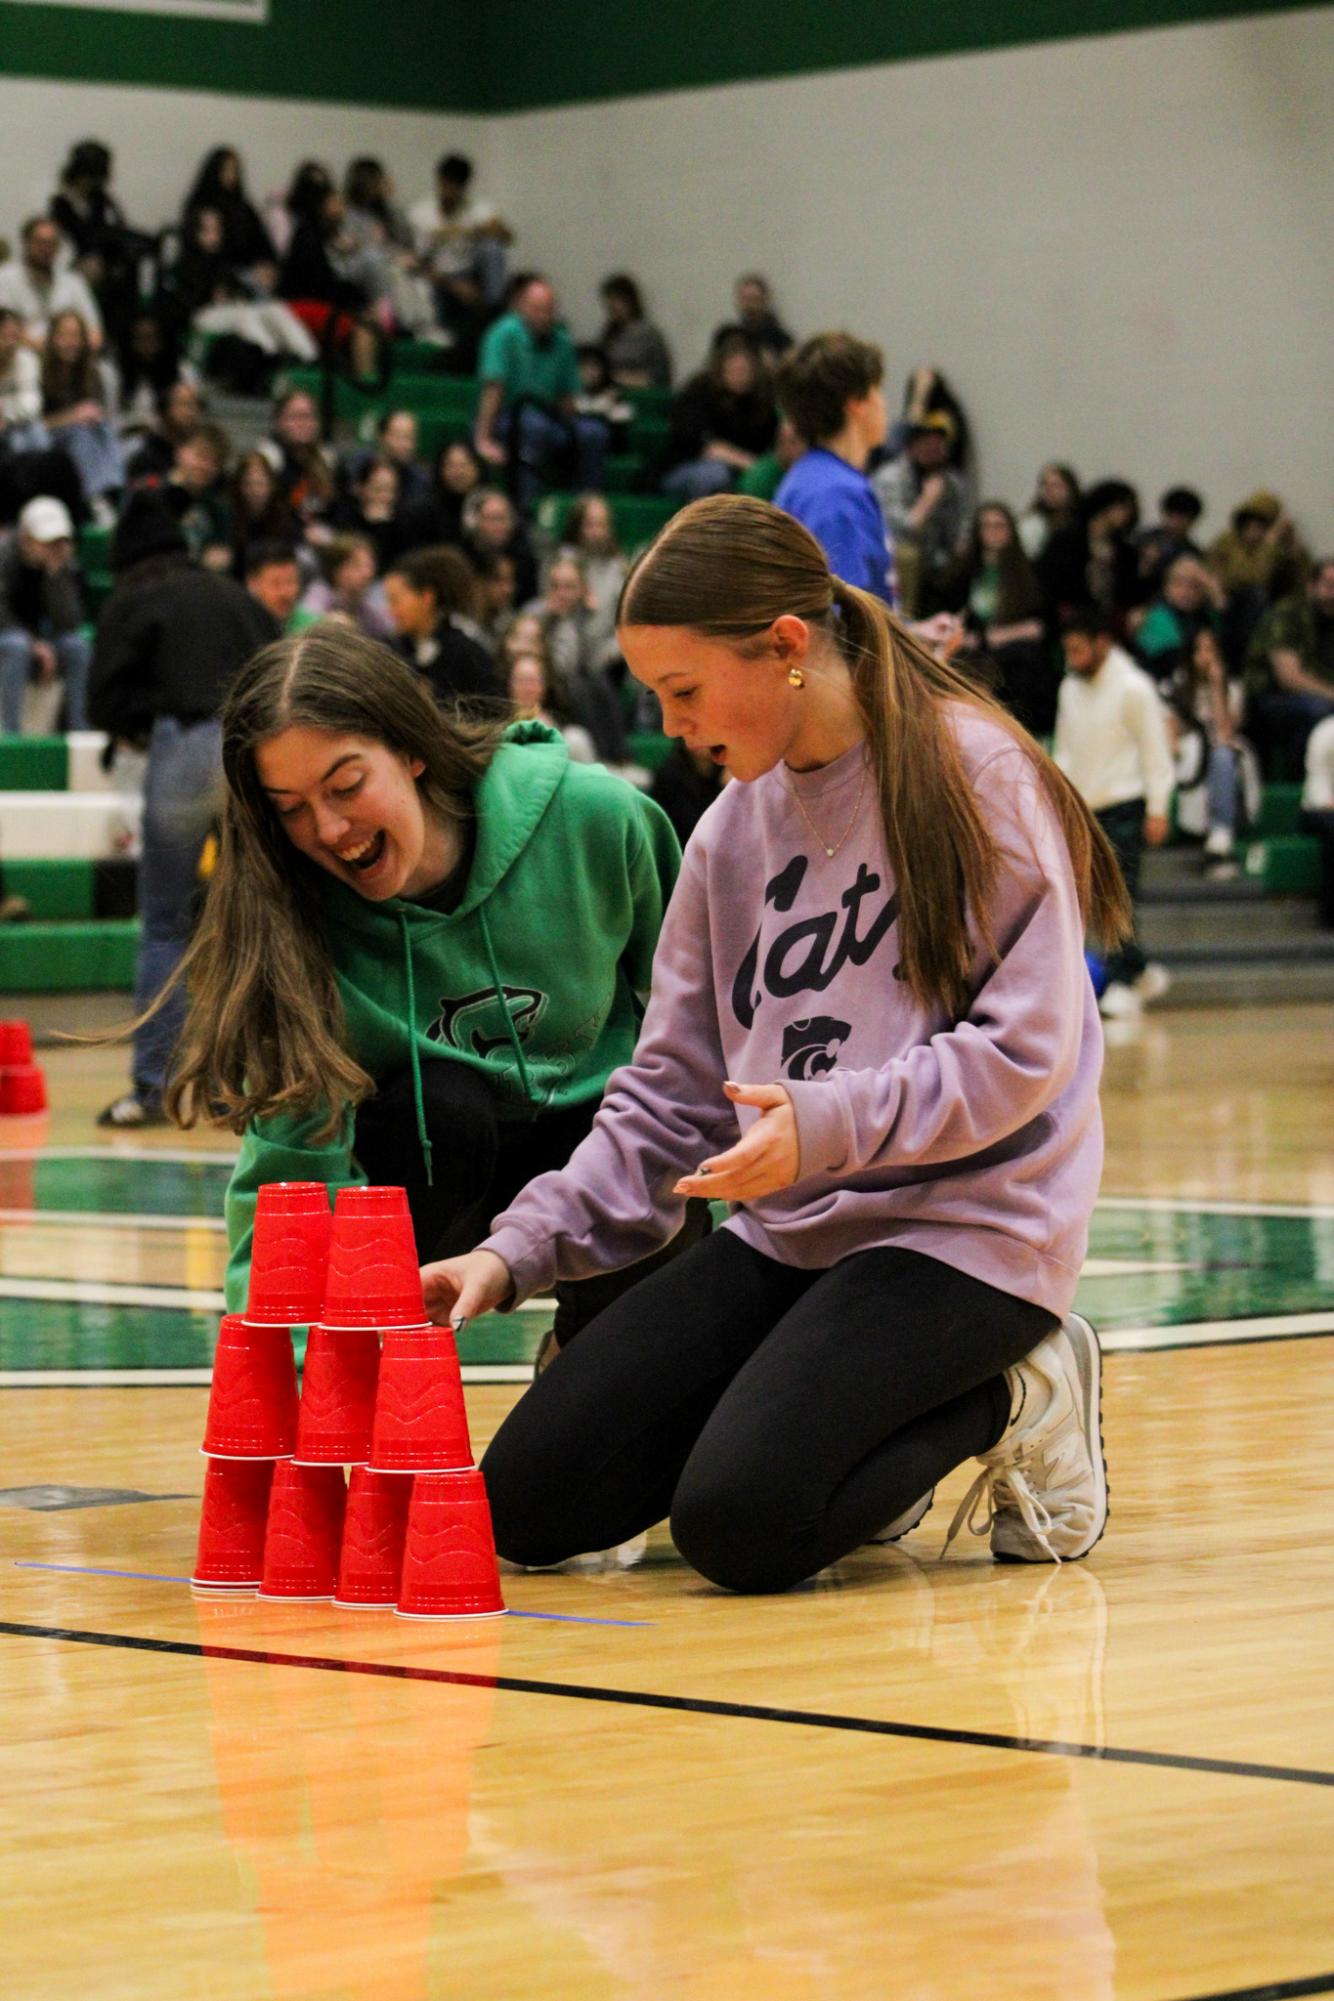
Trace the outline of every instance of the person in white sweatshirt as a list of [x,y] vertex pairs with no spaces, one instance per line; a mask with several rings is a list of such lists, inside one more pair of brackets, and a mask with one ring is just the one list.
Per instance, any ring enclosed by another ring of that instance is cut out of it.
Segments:
[[[1062,634],[1067,673],[1060,688],[1053,751],[1054,759],[1092,810],[1115,849],[1132,902],[1136,899],[1144,846],[1158,847],[1167,839],[1174,768],[1164,709],[1151,679],[1114,640],[1101,614],[1089,611],[1070,618]],[[1136,1015],[1144,1003],[1162,996],[1171,980],[1164,967],[1149,963],[1134,933],[1106,960],[1107,984],[1099,1002],[1102,1015],[1114,1018]]]

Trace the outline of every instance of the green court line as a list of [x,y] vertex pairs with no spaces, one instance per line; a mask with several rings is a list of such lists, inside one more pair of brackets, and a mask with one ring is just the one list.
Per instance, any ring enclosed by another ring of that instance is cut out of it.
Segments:
[[[0,1332],[0,1372],[46,1370],[50,1372],[210,1368],[218,1332],[218,1317],[182,1308],[95,1306],[53,1301],[10,1302]],[[484,1316],[467,1325],[459,1341],[460,1361],[469,1365],[530,1363],[549,1316],[542,1311]],[[304,1358],[304,1337],[297,1336],[298,1363]]]
[[[1083,1279],[1076,1302],[1102,1327],[1161,1327],[1334,1311],[1334,1214],[1278,1214],[1260,1207],[1244,1214],[1117,1205],[1094,1212],[1090,1258],[1134,1266],[1157,1262],[1181,1267],[1163,1271],[1135,1270]],[[218,1331],[214,1315],[184,1308],[99,1306],[40,1300],[7,1300],[0,1329],[0,1372],[208,1368]],[[220,1215],[230,1169],[224,1162],[128,1159],[109,1152],[81,1159],[35,1157],[0,1161],[0,1208],[119,1214]],[[508,1316],[491,1315],[467,1327],[459,1347],[463,1363],[478,1366],[527,1363],[548,1320],[548,1307]]]

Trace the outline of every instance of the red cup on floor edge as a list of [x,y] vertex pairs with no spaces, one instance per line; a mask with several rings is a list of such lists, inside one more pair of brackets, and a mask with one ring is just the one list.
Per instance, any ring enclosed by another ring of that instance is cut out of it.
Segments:
[[47,1110],[48,1102],[44,1072],[32,1061],[0,1066],[0,1116],[26,1116]]
[[337,1582],[346,1490],[342,1467],[301,1467],[285,1459],[274,1468],[259,1597],[314,1601],[332,1598]]
[[207,1463],[195,1569],[190,1580],[192,1586],[228,1590],[256,1590],[261,1580],[268,1509],[275,1464],[272,1460],[218,1460]]
[[393,1475],[378,1475],[359,1465],[352,1469],[348,1490],[340,1565],[334,1603],[341,1607],[360,1609],[393,1609],[398,1599],[412,1482]]
[[0,1067],[5,1067],[31,1064],[33,1060],[33,1047],[30,1025],[26,1020],[18,1019],[0,1020]]
[[402,1575],[396,1611],[402,1617],[433,1620],[490,1618],[504,1613],[488,1500],[482,1473],[474,1467],[440,1474],[420,1475],[414,1480],[406,1534]]

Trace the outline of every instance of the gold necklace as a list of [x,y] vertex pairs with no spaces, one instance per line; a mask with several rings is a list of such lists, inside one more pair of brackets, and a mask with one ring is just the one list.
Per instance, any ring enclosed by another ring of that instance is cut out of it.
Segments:
[[790,790],[799,810],[828,858],[834,858],[848,839],[857,821],[860,812],[866,781],[868,766],[864,763],[856,801],[851,819],[842,836],[834,846],[830,846],[809,815],[800,795],[789,776],[788,782]]

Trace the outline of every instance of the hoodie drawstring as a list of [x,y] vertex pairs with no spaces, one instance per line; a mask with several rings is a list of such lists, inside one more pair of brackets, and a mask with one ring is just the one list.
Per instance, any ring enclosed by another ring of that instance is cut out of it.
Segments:
[[504,992],[484,904],[478,906],[477,913],[494,989],[505,1023],[510,1042],[516,1061],[521,1086],[528,1108],[528,1116],[535,1119],[538,1111],[520,1041]]
[[408,1037],[418,1138],[424,1165],[427,1187],[433,1187],[432,1147],[426,1123],[423,1088],[417,1044],[414,976],[409,926],[406,914],[400,911],[398,917],[403,944],[408,1008]]

